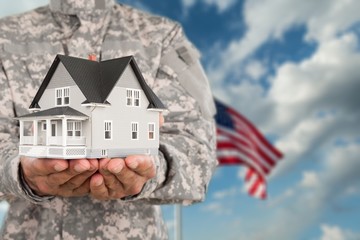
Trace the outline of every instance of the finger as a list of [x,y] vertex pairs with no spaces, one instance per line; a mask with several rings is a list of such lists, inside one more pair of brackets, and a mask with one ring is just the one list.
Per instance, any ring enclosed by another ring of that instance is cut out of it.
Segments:
[[[60,186],[60,190],[64,190],[64,191],[77,189],[78,188],[86,182],[97,170],[90,170],[75,176],[70,179],[64,183],[63,182]],[[49,180],[49,182],[54,181],[56,181],[56,178]]]
[[120,173],[124,167],[125,164],[124,159],[118,158],[113,158],[115,159],[110,159],[110,162],[109,160],[106,166],[106,169],[113,174],[120,174]]
[[79,197],[87,195],[90,191],[90,178],[88,178],[82,185],[77,188],[76,188],[72,190],[71,191],[68,197]]
[[20,161],[25,175],[29,177],[34,176],[45,176],[50,174],[59,172],[63,171],[69,167],[68,161],[63,159],[45,159],[35,158],[21,157]]
[[125,163],[123,168],[119,174],[114,174],[116,177],[119,183],[121,183],[121,188],[118,189],[115,193],[110,191],[111,196],[122,196],[135,195],[141,192],[143,186],[148,179],[148,178],[141,176],[131,169],[126,166],[126,164]]
[[[58,173],[54,173],[50,175],[48,179],[48,183],[49,185],[58,186],[62,185],[69,181],[71,179],[87,171],[90,172],[95,172],[97,168],[95,168],[92,163],[91,165],[89,160],[85,159],[75,159],[71,160],[67,160],[69,161],[69,167],[64,171]],[[82,181],[82,177],[79,178],[75,179],[76,181],[77,182],[73,184],[76,184],[80,181]],[[79,187],[74,185],[73,185],[72,187]],[[73,183],[68,183],[71,184]]]
[[132,156],[128,156],[125,160],[125,163],[127,167],[135,172],[139,175],[149,179],[154,177],[156,172],[154,160],[152,156],[144,155],[130,155]]
[[105,183],[109,190],[110,195],[117,195],[114,193],[123,191],[123,187],[121,183],[115,175],[120,174],[120,173],[123,168],[124,164],[124,160],[120,158],[116,158],[112,159],[108,159],[100,160],[100,172],[103,176]]
[[70,159],[69,173],[72,174],[76,175],[77,174],[90,170],[90,169],[92,166],[92,165],[88,159],[72,159],[71,161]]
[[109,193],[104,181],[103,176],[100,174],[95,174],[91,177],[90,182],[90,188],[91,196],[96,199],[100,200],[104,200],[109,198]]

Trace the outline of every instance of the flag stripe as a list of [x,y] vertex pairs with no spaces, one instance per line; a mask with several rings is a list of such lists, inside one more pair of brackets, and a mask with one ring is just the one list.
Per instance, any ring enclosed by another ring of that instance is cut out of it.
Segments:
[[257,153],[257,155],[260,155],[261,159],[262,159],[266,161],[266,165],[269,166],[269,164],[272,168],[276,163],[274,159],[273,159],[259,148],[255,143],[250,143],[247,141],[243,141],[244,137],[236,133],[233,133],[227,130],[222,128],[223,127],[218,127],[218,135],[222,135],[228,137],[231,142],[234,142],[245,145],[245,147],[246,147]]
[[[217,155],[218,159],[221,158],[237,158],[240,160],[237,160],[238,162],[257,170],[256,171],[257,173],[263,176],[265,175],[259,166],[245,155],[238,151],[233,149],[229,150],[225,150],[217,151]],[[220,162],[221,164],[223,163],[221,162]]]
[[235,143],[231,142],[218,142],[217,146],[222,149],[225,150],[235,149],[243,154],[248,158],[253,161],[254,161],[255,164],[259,165],[262,170],[265,174],[268,174],[270,171],[269,167],[268,167],[261,163],[261,159],[260,161],[257,157],[248,152],[243,147],[239,146]]
[[246,138],[253,144],[252,146],[257,148],[260,150],[270,158],[273,160],[278,159],[278,157],[272,150],[267,147],[268,142],[263,142],[263,140],[258,138],[255,134],[245,129],[247,126],[240,123],[239,124],[239,120],[235,120],[235,123],[239,134],[241,134]]
[[251,130],[251,132],[255,134],[257,138],[261,140],[262,143],[266,145],[267,149],[271,150],[276,157],[277,155],[277,158],[282,158],[282,153],[270,144],[260,132],[256,129],[252,123],[251,123],[244,117],[233,109],[231,108],[228,109],[229,113],[235,115],[238,119],[242,121],[242,123]]
[[270,144],[262,134],[258,131],[254,125],[239,113],[227,106],[215,100],[217,111],[216,119],[217,127],[217,156],[220,163],[225,165],[236,164],[240,164],[247,167],[245,175],[245,188],[250,196],[256,197],[261,199],[265,199],[267,195],[266,189],[266,177],[275,166],[278,160],[282,158],[282,153]]

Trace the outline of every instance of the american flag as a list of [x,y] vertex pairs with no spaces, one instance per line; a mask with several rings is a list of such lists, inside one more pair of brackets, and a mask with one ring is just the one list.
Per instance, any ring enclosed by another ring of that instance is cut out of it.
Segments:
[[231,108],[216,100],[215,100],[217,111],[216,119],[217,129],[217,157],[220,165],[231,165],[240,164],[246,166],[245,181],[245,188],[249,195],[262,199],[265,199],[267,195],[266,186],[266,178],[276,164],[282,157],[282,153],[280,152],[266,140],[264,136],[258,131],[254,125],[238,112]]

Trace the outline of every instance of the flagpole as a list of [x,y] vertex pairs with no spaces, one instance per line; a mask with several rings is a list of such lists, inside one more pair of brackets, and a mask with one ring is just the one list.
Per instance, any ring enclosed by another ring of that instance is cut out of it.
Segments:
[[180,204],[176,204],[174,209],[175,209],[174,213],[175,219],[175,240],[182,240],[182,206]]

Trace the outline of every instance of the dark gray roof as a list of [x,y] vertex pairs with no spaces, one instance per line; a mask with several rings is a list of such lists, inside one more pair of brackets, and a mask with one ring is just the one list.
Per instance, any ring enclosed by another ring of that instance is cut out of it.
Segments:
[[57,55],[46,76],[30,106],[32,108],[38,106],[38,102],[49,83],[59,63],[62,62],[64,66],[80,89],[86,98],[86,102],[93,103],[106,103],[107,98],[128,65],[130,64],[143,90],[149,101],[152,108],[165,109],[165,107],[160,100],[146,83],[137,65],[133,56],[128,56],[99,62],[95,61],[67,56],[61,55]]
[[18,119],[32,117],[41,117],[60,116],[79,117],[88,117],[88,116],[70,107],[56,107],[54,108],[53,108],[41,111],[35,112],[21,116],[22,117],[17,117]]

